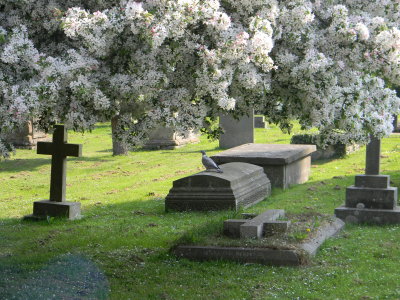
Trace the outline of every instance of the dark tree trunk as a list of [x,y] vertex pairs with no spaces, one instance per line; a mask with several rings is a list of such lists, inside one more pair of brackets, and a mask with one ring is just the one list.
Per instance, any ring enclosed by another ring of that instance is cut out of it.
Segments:
[[119,140],[115,137],[115,134],[119,119],[119,116],[113,116],[111,120],[112,137],[113,149],[113,155],[127,155],[128,153],[129,148],[127,144]]

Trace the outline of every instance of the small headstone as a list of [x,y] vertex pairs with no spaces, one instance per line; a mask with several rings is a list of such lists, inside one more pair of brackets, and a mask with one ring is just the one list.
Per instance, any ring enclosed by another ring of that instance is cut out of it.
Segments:
[[307,181],[310,173],[311,163],[311,155],[316,149],[316,145],[299,145],[277,144],[246,144],[222,152],[211,157],[217,164],[221,165],[232,162],[243,162],[257,165],[263,167],[265,173],[270,180],[273,187],[277,187],[286,188],[293,184],[303,183]]
[[52,155],[51,169],[50,198],[49,200],[37,201],[34,202],[33,215],[27,216],[28,219],[39,219],[48,217],[66,217],[71,220],[80,218],[80,202],[68,202],[65,200],[66,182],[66,160],[67,156],[82,157],[82,145],[78,144],[67,144],[67,131],[63,125],[54,125],[53,142],[38,142],[37,147],[37,153],[40,154]]
[[200,134],[194,131],[190,131],[184,136],[180,135],[171,128],[165,127],[160,126],[152,131],[150,134],[149,139],[144,146],[145,149],[173,149],[178,148],[190,143],[198,143],[200,140]]
[[243,144],[250,143],[254,143],[254,113],[252,112],[247,116],[243,116],[238,120],[228,115],[220,115],[220,127],[225,131],[221,135],[219,141],[219,147],[225,149],[235,147]]
[[245,163],[230,163],[221,166],[223,173],[219,173],[211,171],[205,171],[174,181],[173,186],[166,198],[165,203],[166,210],[176,210],[180,211],[195,210],[203,211],[208,210],[238,209],[240,207],[248,207],[263,200],[270,195],[271,187],[269,180],[261,167]]
[[263,116],[254,116],[254,127],[257,128],[264,128],[265,130],[266,126],[265,117]]
[[351,223],[397,224],[400,223],[400,210],[397,205],[398,191],[396,187],[390,187],[390,175],[379,175],[380,161],[380,140],[373,137],[367,146],[365,175],[357,175],[355,178],[355,185],[351,186],[346,189],[346,196],[345,205],[335,209],[335,215],[346,222]]

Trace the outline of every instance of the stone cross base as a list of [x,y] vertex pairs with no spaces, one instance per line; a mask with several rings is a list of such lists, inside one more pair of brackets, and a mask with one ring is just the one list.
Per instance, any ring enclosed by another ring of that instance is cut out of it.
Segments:
[[35,201],[33,208],[33,214],[24,217],[24,219],[33,220],[38,220],[45,219],[49,216],[50,217],[64,217],[70,220],[75,220],[81,218],[81,204],[78,202],[60,202],[45,200],[40,201]]
[[386,175],[357,175],[355,178],[355,185],[347,188],[345,205],[335,209],[335,215],[347,223],[362,223],[385,224],[395,224],[400,223],[400,210],[397,206],[398,191],[396,187],[390,187],[390,176]]

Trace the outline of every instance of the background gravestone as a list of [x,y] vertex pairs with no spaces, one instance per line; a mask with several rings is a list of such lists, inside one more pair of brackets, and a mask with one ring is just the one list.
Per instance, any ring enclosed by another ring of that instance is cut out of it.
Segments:
[[311,161],[311,155],[316,149],[316,145],[298,145],[276,144],[246,144],[221,152],[211,157],[216,163],[221,165],[226,163],[235,162],[243,162],[262,166],[273,187],[287,188],[289,185],[303,183],[307,181],[310,173]]
[[379,175],[380,163],[380,147],[381,141],[373,136],[370,142],[367,146],[365,175],[357,175],[355,178],[355,185],[351,186],[346,189],[346,198],[345,205],[335,209],[335,215],[341,219],[348,223],[363,223],[386,224],[396,224],[400,223],[400,210],[397,204],[398,191],[396,187],[390,187],[390,175]]
[[393,125],[393,132],[400,132],[400,125],[398,121],[398,116],[396,115],[394,116]]
[[220,137],[219,142],[219,148],[230,148],[238,146],[243,144],[250,143],[254,143],[254,115],[253,111],[247,116],[242,116],[239,121],[228,115],[220,115],[220,119],[219,123],[224,132]]
[[254,116],[254,127],[257,128],[263,128],[265,129],[266,127],[265,116]]
[[39,131],[33,127],[33,121],[29,121],[25,123],[23,127],[18,130],[11,135],[11,134],[5,138],[9,142],[15,146],[13,147],[24,149],[32,149],[36,148],[37,142],[46,140],[47,139],[47,135],[43,132]]
[[174,149],[185,145],[189,143],[198,143],[200,140],[200,133],[192,131],[187,132],[187,136],[178,135],[172,128],[164,127],[160,126],[152,131],[149,136],[149,139],[144,146],[144,148],[149,149]]
[[39,219],[49,217],[66,217],[71,220],[80,218],[80,202],[67,202],[65,198],[66,184],[66,160],[67,156],[73,156],[78,157],[82,156],[82,145],[78,144],[67,144],[67,131],[63,125],[54,125],[53,142],[38,142],[37,147],[37,153],[40,154],[52,155],[51,167],[50,200],[34,201],[33,214],[24,218],[29,219]]

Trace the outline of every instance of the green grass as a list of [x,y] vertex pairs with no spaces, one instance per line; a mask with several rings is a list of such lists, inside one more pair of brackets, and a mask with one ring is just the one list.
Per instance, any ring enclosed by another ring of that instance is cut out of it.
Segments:
[[[27,150],[18,150],[16,156],[0,164],[0,298],[9,298],[35,276],[42,276],[46,270],[58,270],[51,264],[60,257],[78,256],[96,264],[104,273],[110,285],[109,299],[351,299],[400,299],[399,269],[400,245],[400,226],[347,226],[338,237],[327,241],[309,266],[293,268],[222,262],[194,262],[176,259],[167,252],[185,233],[199,227],[214,229],[223,220],[232,216],[230,211],[214,212],[164,213],[164,199],[175,180],[202,170],[200,150],[205,150],[211,156],[219,151],[217,142],[210,142],[203,136],[201,143],[174,150],[147,151],[143,150],[132,151],[128,156],[112,157],[110,131],[108,124],[101,124],[90,134],[69,133],[69,143],[83,143],[83,157],[68,159],[67,200],[81,202],[84,219],[76,221],[53,219],[36,223],[21,221],[22,216],[32,213],[32,201],[47,199],[49,189],[50,157]],[[280,207],[290,213],[312,212],[333,214],[333,210],[344,202],[345,188],[353,184],[354,175],[363,173],[365,152],[364,148],[342,159],[327,160],[313,163],[309,182],[286,190],[274,189],[271,197],[244,212],[256,212]],[[400,187],[400,134],[382,140],[382,173],[391,175],[392,185]],[[289,143],[290,135],[285,135],[272,125],[270,129],[256,129],[256,143]],[[299,127],[295,127],[294,133],[300,133]]]

